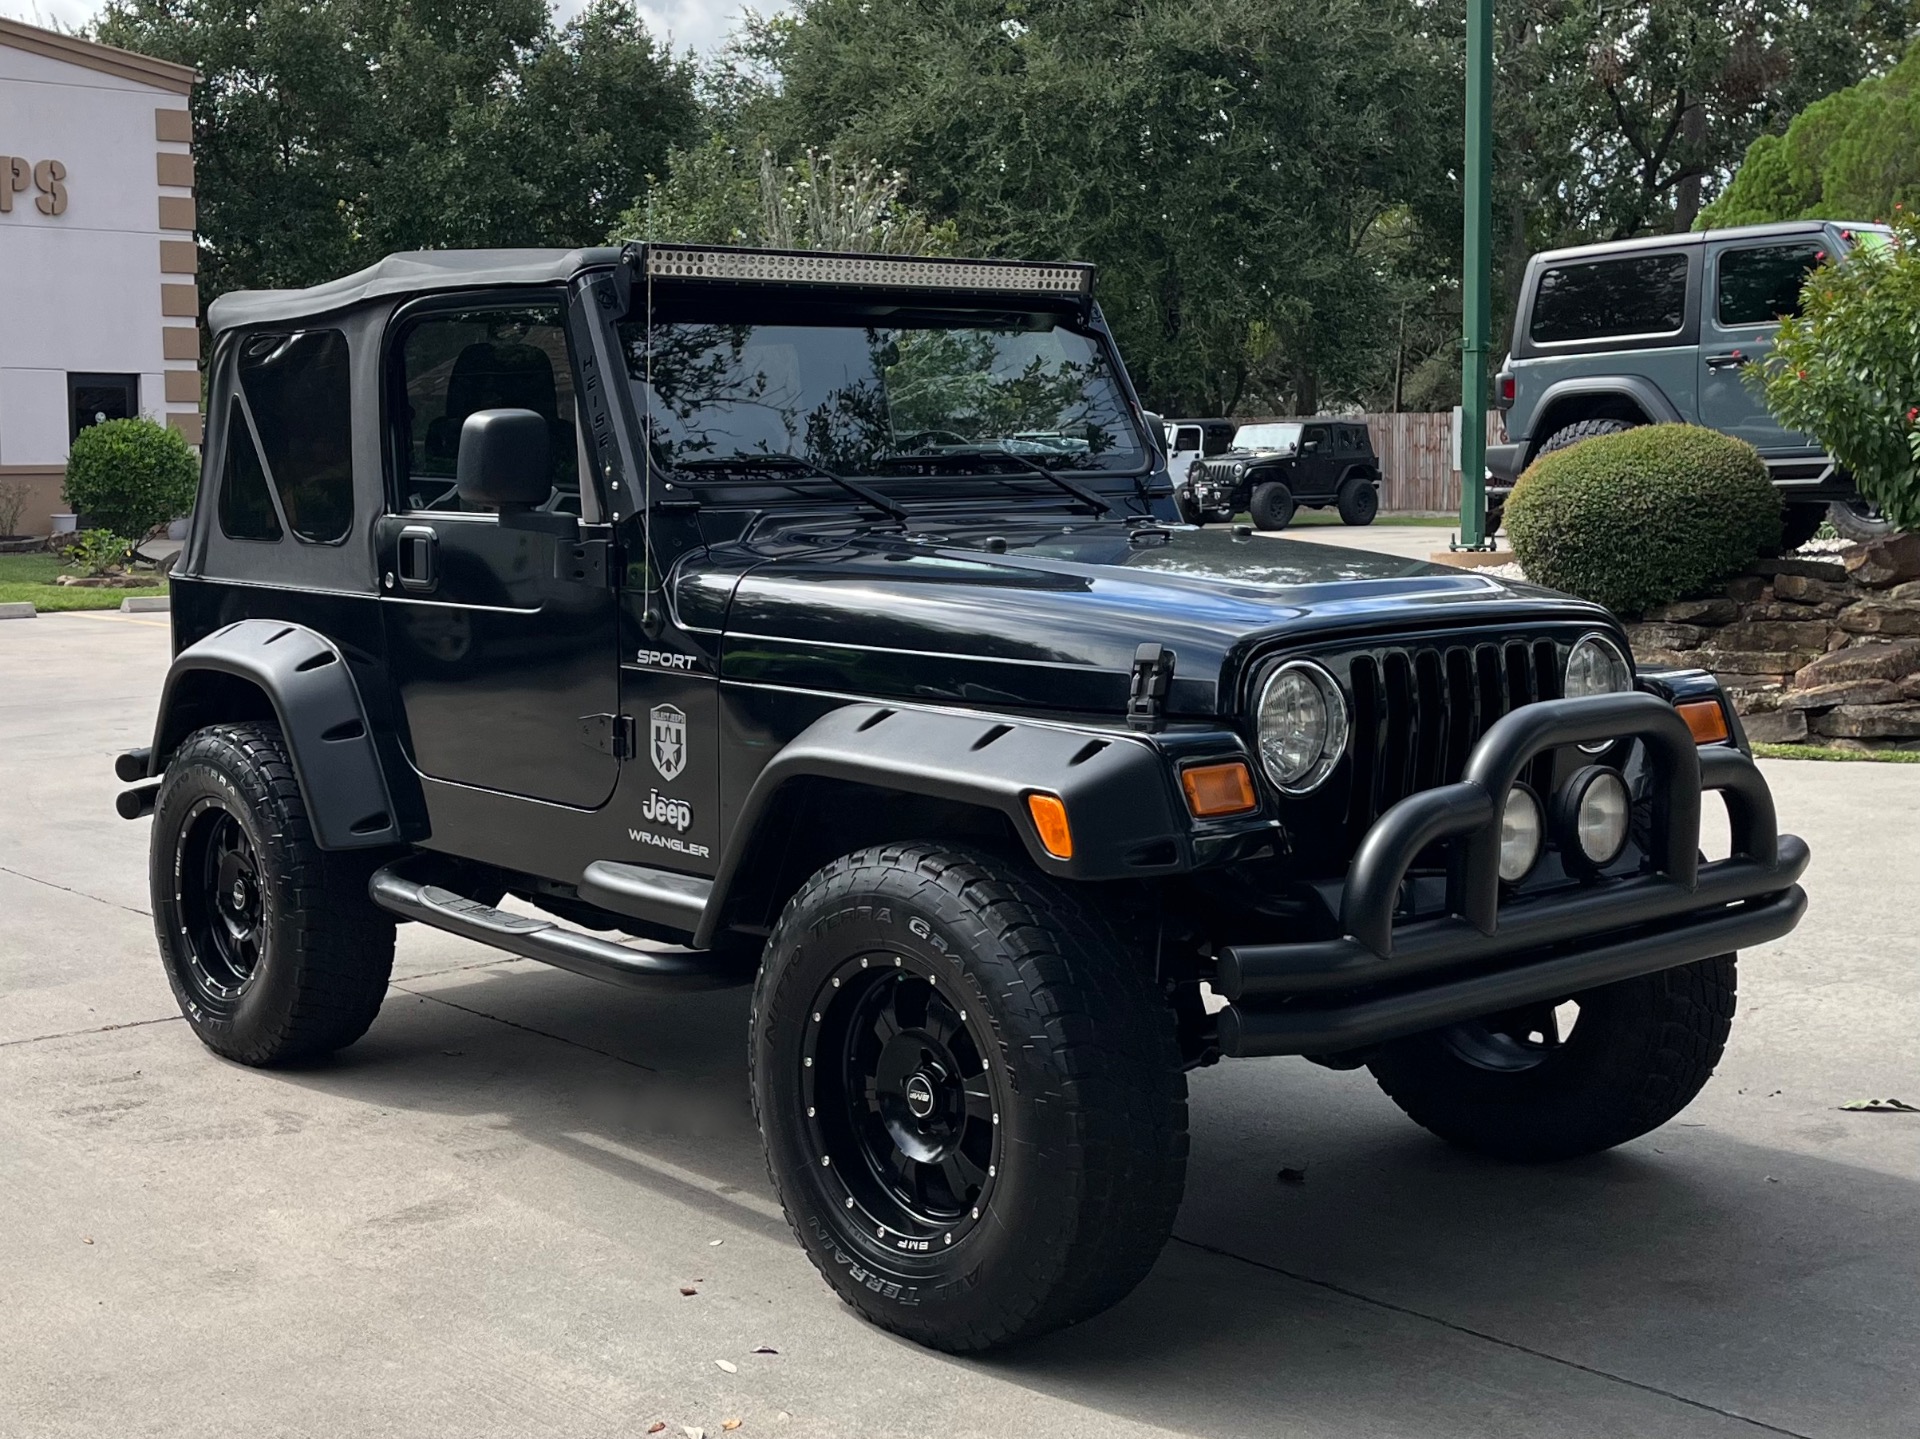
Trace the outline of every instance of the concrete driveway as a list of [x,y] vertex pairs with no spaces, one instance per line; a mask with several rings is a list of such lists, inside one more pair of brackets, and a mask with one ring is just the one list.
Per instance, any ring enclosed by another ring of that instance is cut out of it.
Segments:
[[1891,1094],[1919,1105],[1920,767],[1769,763],[1782,817],[1815,847],[1808,923],[1747,963],[1734,1039],[1720,1075],[1680,1122],[1612,1154],[1544,1169],[1513,1168],[1460,1156],[1405,1122],[1365,1076],[1280,1060],[1224,1064],[1193,1076],[1193,1164],[1176,1238],[1143,1288],[1106,1316],[1007,1356],[963,1361],[921,1351],[862,1324],[817,1279],[772,1203],[744,1098],[744,994],[658,998],[609,988],[408,926],[387,1007],[366,1040],[305,1071],[253,1072],[212,1058],[180,1021],[154,956],[144,873],[147,826],[112,816],[111,754],[146,739],[168,648],[164,618],[71,614],[0,626],[0,1435],[626,1436],[742,1421],[740,1436],[1405,1436],[1432,1439],[1917,1435],[1920,1419],[1920,1115],[1840,1112],[1843,1101]]

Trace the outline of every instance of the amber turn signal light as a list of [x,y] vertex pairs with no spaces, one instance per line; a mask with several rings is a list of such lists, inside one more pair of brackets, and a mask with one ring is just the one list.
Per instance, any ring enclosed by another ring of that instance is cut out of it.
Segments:
[[1193,766],[1181,771],[1181,781],[1190,813],[1197,818],[1214,818],[1245,813],[1256,809],[1259,803],[1248,766],[1244,761],[1235,760],[1231,762]]
[[1685,722],[1697,745],[1727,741],[1730,735],[1725,715],[1718,701],[1709,699],[1687,702],[1676,706],[1676,711]]
[[1032,793],[1027,796],[1027,807],[1043,847],[1055,859],[1070,860],[1073,855],[1073,839],[1064,804],[1057,796],[1041,793]]

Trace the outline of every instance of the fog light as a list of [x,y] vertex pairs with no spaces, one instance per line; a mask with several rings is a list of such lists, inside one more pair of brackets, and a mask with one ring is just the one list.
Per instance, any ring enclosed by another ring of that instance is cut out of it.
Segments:
[[1593,765],[1578,772],[1564,789],[1558,826],[1563,847],[1598,869],[1617,860],[1626,843],[1630,828],[1631,804],[1626,784],[1616,771]]
[[1543,826],[1540,805],[1530,790],[1516,783],[1510,790],[1502,816],[1499,862],[1499,878],[1506,882],[1517,882],[1532,869],[1541,851]]

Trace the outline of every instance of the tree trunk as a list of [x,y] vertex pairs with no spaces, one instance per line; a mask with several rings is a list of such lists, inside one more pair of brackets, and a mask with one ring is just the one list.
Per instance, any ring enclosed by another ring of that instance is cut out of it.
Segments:
[[[1692,173],[1679,180],[1675,188],[1676,202],[1675,206],[1674,233],[1681,233],[1691,230],[1700,213],[1703,177],[1698,173]],[[1689,167],[1698,166],[1705,152],[1707,117],[1704,105],[1696,102],[1683,112],[1681,132],[1685,144],[1681,164]]]

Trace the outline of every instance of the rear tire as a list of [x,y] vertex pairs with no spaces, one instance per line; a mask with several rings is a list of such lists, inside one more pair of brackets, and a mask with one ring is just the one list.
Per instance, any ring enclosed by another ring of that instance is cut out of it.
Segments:
[[1856,542],[1866,542],[1884,537],[1894,532],[1894,526],[1862,498],[1834,501],[1829,505],[1826,517],[1841,537]]
[[1168,1236],[1182,1195],[1187,1147],[1186,1089],[1172,1011],[1153,982],[1150,966],[1069,889],[1002,859],[931,845],[889,844],[852,854],[823,868],[789,901],[770,940],[755,992],[750,1038],[753,1100],[774,1185],[797,1237],[830,1286],[871,1321],[927,1345],[955,1352],[986,1350],[1078,1322],[1117,1302],[1146,1275]]
[[265,1066],[312,1058],[349,1045],[365,1033],[379,1010],[391,972],[395,924],[367,897],[366,882],[378,861],[369,853],[319,850],[279,729],[268,722],[214,725],[192,734],[170,761],[155,804],[150,853],[151,905],[162,961],[180,1008],[200,1040],[216,1053],[243,1064]]
[[1378,491],[1370,476],[1355,476],[1344,483],[1339,492],[1337,503],[1338,512],[1343,523],[1350,526],[1363,526],[1371,524],[1377,515],[1379,507]]
[[1737,956],[1729,954],[1578,994],[1578,1016],[1563,1041],[1554,1008],[1547,1005],[1411,1037],[1386,1046],[1367,1062],[1379,1085],[1415,1122],[1460,1148],[1513,1161],[1561,1160],[1614,1147],[1664,1125],[1688,1105],[1711,1076],[1723,1052],[1735,1007]]
[[1291,520],[1296,510],[1296,504],[1292,492],[1285,484],[1278,482],[1266,482],[1255,486],[1250,498],[1249,515],[1256,529],[1267,532],[1283,530]]
[[1586,420],[1565,426],[1551,433],[1535,453],[1535,457],[1564,449],[1585,439],[1605,435],[1623,433],[1638,426],[1636,422],[1607,418]]

